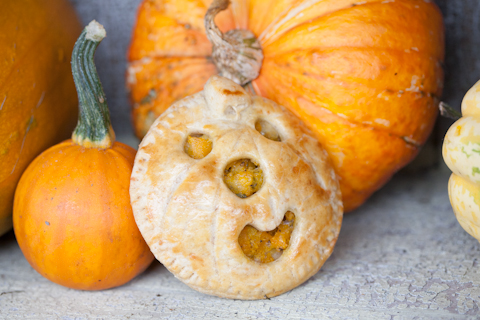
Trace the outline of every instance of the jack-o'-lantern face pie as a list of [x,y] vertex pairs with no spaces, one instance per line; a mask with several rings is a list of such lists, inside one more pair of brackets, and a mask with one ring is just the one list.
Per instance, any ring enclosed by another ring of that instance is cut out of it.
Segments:
[[223,297],[239,299],[261,299],[278,295],[299,285],[317,272],[330,255],[340,231],[343,213],[340,190],[336,176],[322,147],[303,124],[287,110],[273,102],[259,96],[250,96],[240,85],[219,76],[213,76],[206,84],[203,91],[178,101],[156,120],[141,143],[136,158],[131,181],[130,192],[135,218],[141,232],[156,258],[180,280],[198,291]]

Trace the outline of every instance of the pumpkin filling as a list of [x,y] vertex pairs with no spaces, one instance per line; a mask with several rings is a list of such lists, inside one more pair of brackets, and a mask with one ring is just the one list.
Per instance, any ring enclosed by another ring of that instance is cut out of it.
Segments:
[[268,263],[278,259],[286,248],[288,248],[291,235],[294,227],[295,217],[294,213],[288,211],[285,215],[283,221],[278,227],[271,231],[259,231],[252,226],[248,225],[240,233],[238,241],[242,250],[246,256],[255,261],[261,263]]
[[255,124],[255,129],[261,134],[265,137],[271,140],[276,141],[281,141],[281,139],[278,133],[274,127],[268,122],[264,120],[257,120]]
[[184,148],[185,152],[191,157],[195,159],[202,159],[211,152],[213,144],[211,140],[207,135],[201,134],[190,134],[187,138]]
[[223,179],[228,188],[240,198],[245,198],[250,196],[259,190],[263,183],[263,172],[257,164],[248,159],[240,159],[229,164],[224,171],[224,175]]

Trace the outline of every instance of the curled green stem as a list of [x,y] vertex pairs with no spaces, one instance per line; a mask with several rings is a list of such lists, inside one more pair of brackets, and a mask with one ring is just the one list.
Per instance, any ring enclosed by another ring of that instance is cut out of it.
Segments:
[[79,100],[79,117],[77,126],[72,135],[72,140],[77,144],[89,148],[100,148],[104,149],[112,146],[115,140],[115,135],[111,125],[110,116],[104,92],[94,62],[94,55],[97,47],[106,35],[105,30],[101,24],[93,20],[83,31],[76,42],[73,50],[71,63],[73,76]]

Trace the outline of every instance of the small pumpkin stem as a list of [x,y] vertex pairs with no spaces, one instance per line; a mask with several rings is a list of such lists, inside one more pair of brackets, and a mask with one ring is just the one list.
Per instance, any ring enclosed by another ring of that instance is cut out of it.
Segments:
[[462,116],[462,114],[447,104],[443,102],[440,102],[439,106],[440,112],[440,114],[444,117],[456,120],[460,119]]
[[238,30],[240,29],[230,30],[224,34],[219,30],[214,21],[215,18],[218,13],[228,8],[230,0],[214,0],[207,11],[205,18],[205,27],[207,36],[212,44],[212,58],[221,76],[228,78],[241,85],[244,85],[258,77],[263,59],[263,55],[260,44],[253,33],[248,30]]
[[94,56],[96,48],[106,35],[105,28],[93,19],[83,31],[76,42],[73,50],[71,63],[73,76],[79,100],[79,118],[77,126],[72,135],[72,140],[77,144],[87,148],[100,148],[105,149],[111,147],[115,140],[115,135],[111,125],[110,116],[104,92],[94,62]]

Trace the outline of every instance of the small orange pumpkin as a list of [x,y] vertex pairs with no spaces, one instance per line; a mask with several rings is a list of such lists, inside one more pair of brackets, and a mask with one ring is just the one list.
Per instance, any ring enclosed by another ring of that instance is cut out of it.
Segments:
[[0,49],[0,206],[0,236],[12,228],[12,211],[15,188],[23,172],[31,161],[44,150],[58,142],[68,138],[74,128],[78,113],[74,82],[72,78],[69,57],[76,39],[81,31],[81,26],[73,8],[66,0],[53,0],[49,1],[37,0],[1,0],[0,5],[1,24]]
[[[137,136],[142,137],[156,118],[173,102],[201,90],[207,79],[217,73],[246,85],[257,93],[287,107],[310,127],[329,153],[339,178],[346,212],[356,208],[387,181],[398,170],[414,158],[432,130],[437,114],[437,105],[443,89],[444,31],[441,13],[433,1],[415,0],[313,0],[249,0],[232,0],[229,9],[218,13],[227,7],[229,1],[145,0],[140,7],[130,49],[127,82],[133,104],[133,117]],[[205,15],[211,2],[209,13]]]
[[129,184],[136,151],[127,145],[114,141],[115,137],[110,122],[107,104],[93,61],[93,56],[96,48],[105,35],[105,29],[94,21],[87,26],[74,47],[72,58],[72,68],[80,104],[80,115],[78,124],[71,139],[56,145],[45,151],[30,164],[22,176],[15,193],[13,221],[15,234],[21,250],[32,267],[49,280],[70,288],[88,290],[99,290],[122,285],[146,269],[153,260],[153,256],[137,228],[130,203]]

